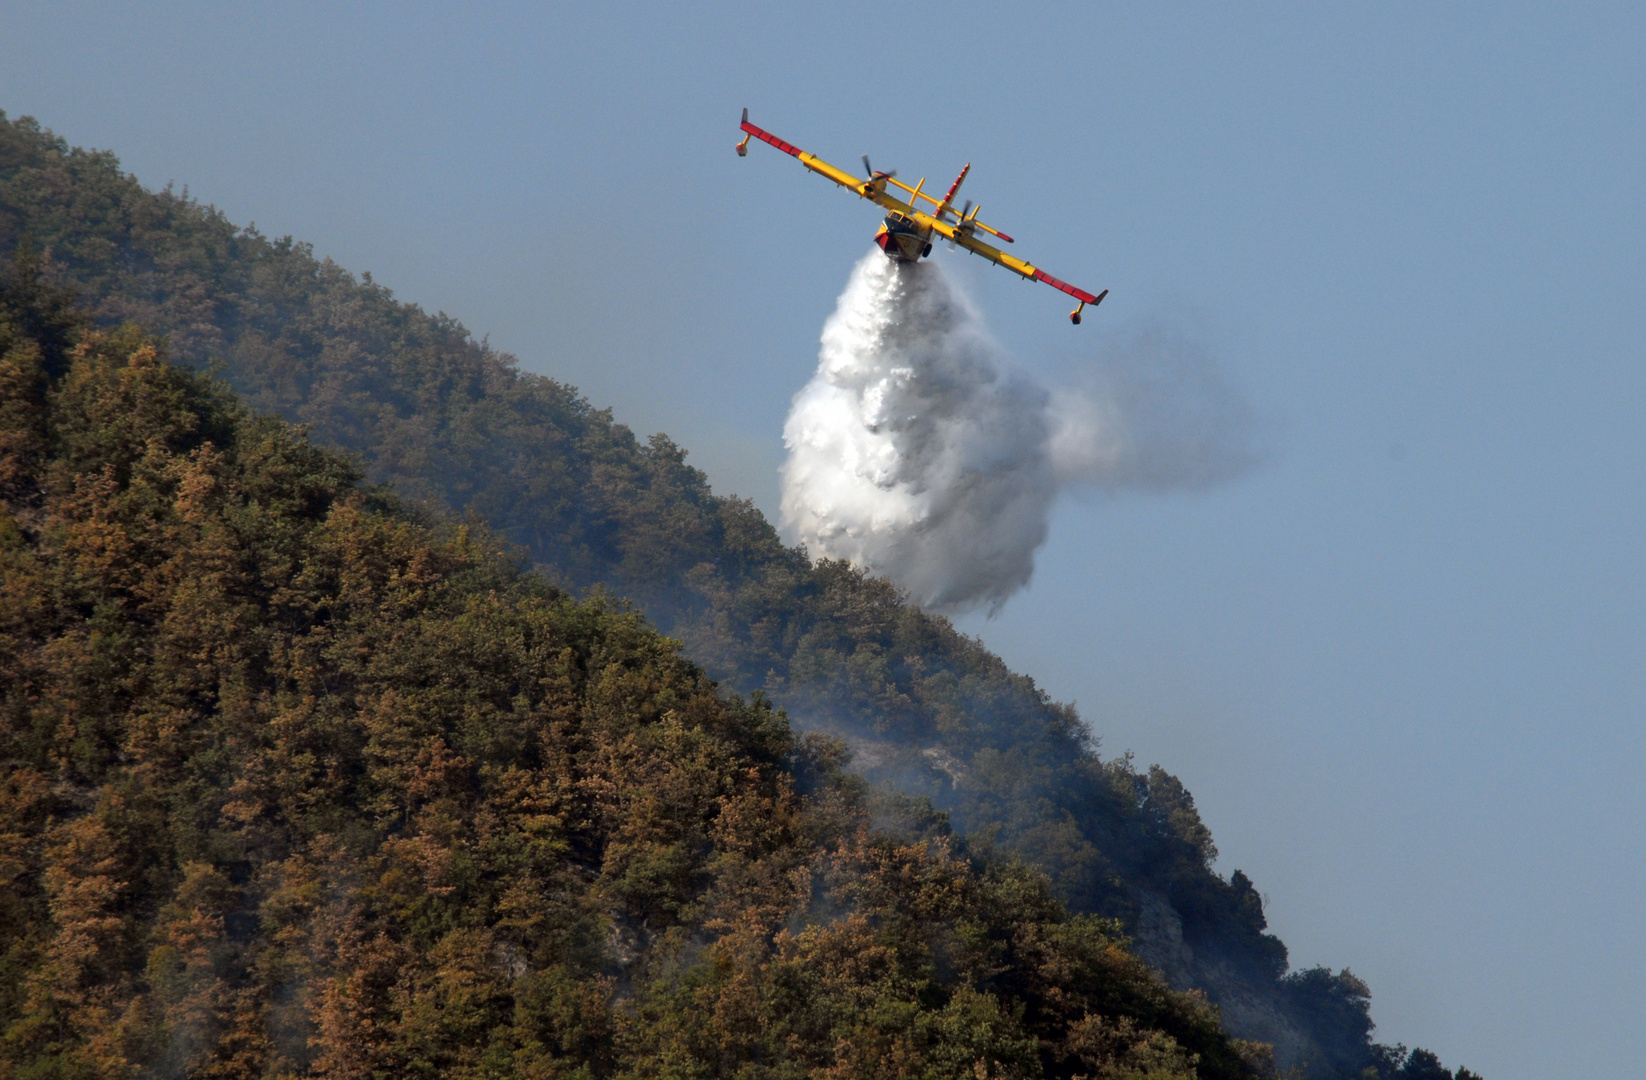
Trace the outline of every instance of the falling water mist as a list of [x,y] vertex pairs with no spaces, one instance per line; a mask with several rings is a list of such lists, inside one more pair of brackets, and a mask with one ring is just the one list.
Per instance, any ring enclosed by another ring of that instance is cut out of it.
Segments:
[[999,605],[1031,580],[1035,552],[1047,537],[1049,510],[1060,488],[1173,490],[1204,488],[1240,475],[1258,461],[1252,412],[1203,351],[1179,336],[1157,329],[1103,353],[1084,384],[1049,391],[1010,365],[969,300],[951,283],[938,263],[899,264],[874,251],[858,263],[823,331],[818,371],[794,400],[785,428],[782,513],[787,530],[815,556],[847,560],[895,581],[923,606],[954,612]]

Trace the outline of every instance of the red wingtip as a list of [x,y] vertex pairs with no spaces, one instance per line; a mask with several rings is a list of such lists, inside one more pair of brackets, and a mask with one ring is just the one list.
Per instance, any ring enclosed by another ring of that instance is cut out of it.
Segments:
[[1104,289],[1103,294],[1095,296],[1052,276],[1037,268],[1033,275],[1034,279],[1045,283],[1078,299],[1084,304],[1097,305],[1109,291]]
[[741,130],[758,139],[792,156],[798,157],[802,151],[797,147],[750,123],[745,119],[740,126]]

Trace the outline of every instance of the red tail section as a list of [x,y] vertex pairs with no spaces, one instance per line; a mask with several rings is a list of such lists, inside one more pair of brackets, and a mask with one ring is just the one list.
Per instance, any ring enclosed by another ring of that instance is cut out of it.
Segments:
[[954,199],[967,175],[970,168],[970,163],[966,163],[946,194],[942,203],[936,212],[936,216],[941,219],[944,212],[951,209]]

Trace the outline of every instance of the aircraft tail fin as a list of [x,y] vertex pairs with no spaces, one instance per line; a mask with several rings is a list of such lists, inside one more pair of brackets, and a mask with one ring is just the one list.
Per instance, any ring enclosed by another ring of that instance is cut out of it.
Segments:
[[967,162],[951,186],[934,215],[941,219],[945,212],[951,210],[955,198],[970,169],[971,165]]

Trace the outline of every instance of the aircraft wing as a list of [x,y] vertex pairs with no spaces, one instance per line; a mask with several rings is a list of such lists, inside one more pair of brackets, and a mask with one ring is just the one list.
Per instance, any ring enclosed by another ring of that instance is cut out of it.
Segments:
[[[920,202],[927,202],[935,209],[944,208],[944,202],[885,173],[878,173],[871,177],[861,178],[808,153],[750,122],[745,107],[740,128],[746,135],[745,143],[751,138],[758,139],[796,158],[806,167],[860,196],[891,210],[910,215],[917,213]],[[1011,237],[977,220],[975,214],[967,220],[970,224],[1009,243],[1013,242]],[[910,201],[904,202],[888,191],[891,186],[910,193]],[[745,152],[740,144],[739,153]]]
[[866,198],[874,199],[873,183],[838,168],[750,123],[745,108],[741,125],[742,132],[797,158],[807,168]]
[[1043,282],[1077,299],[1082,305],[1089,304],[1096,305],[1107,295],[1108,289],[1099,294],[1091,294],[1050,275],[1029,263],[976,238],[967,231],[945,222],[933,220],[929,223],[934,230],[969,251],[1017,273],[1028,280]]

